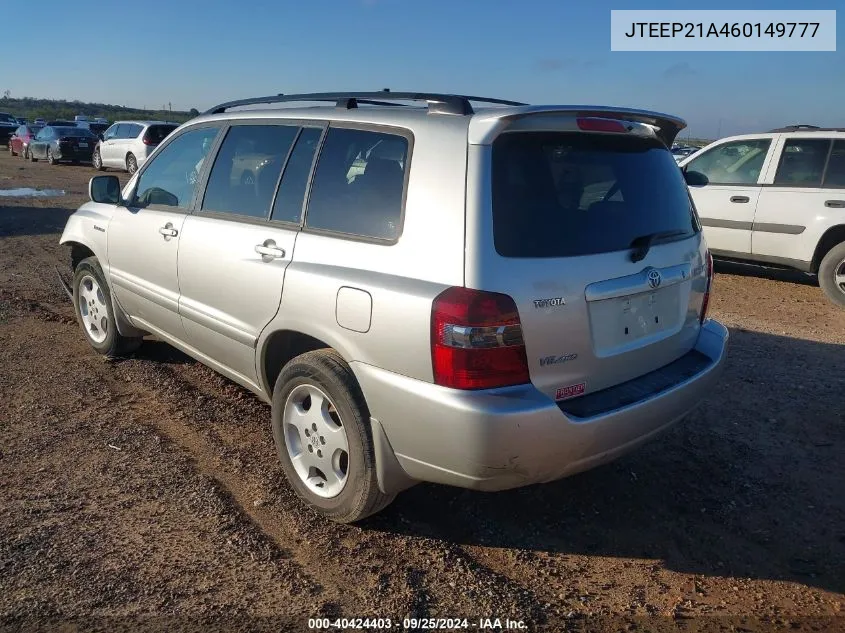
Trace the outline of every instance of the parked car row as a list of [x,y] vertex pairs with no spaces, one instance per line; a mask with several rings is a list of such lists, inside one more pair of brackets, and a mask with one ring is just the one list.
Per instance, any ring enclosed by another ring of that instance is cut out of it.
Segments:
[[102,129],[103,124],[85,121],[47,120],[43,125],[29,124],[18,126],[6,141],[11,154],[36,162],[43,159],[52,164],[63,161],[90,162],[98,171],[108,168],[121,169],[133,174],[145,161],[162,140],[177,128],[179,124],[163,121],[119,121]]

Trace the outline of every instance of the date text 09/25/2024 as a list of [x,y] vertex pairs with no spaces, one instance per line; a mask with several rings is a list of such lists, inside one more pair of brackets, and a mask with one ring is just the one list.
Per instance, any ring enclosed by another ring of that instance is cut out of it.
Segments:
[[394,628],[424,630],[524,630],[529,626],[522,620],[490,617],[473,619],[463,618],[405,618],[401,619],[381,618],[311,618],[308,622],[308,628],[314,630],[330,630],[334,629],[347,630],[388,630]]

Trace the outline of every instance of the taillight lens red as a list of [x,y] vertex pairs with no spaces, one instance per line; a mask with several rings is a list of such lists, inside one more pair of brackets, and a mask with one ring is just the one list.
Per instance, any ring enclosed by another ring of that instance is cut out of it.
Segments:
[[577,118],[576,122],[580,130],[587,131],[613,132],[624,133],[628,131],[627,127],[621,122],[616,120],[601,118],[594,118]]
[[457,389],[483,389],[528,383],[530,379],[526,353],[518,311],[512,298],[504,294],[454,287],[443,292],[433,301],[431,323],[431,343],[434,380],[436,384]]
[[150,146],[157,144],[149,138],[145,137],[142,140],[143,144]]
[[706,265],[707,275],[705,292],[703,297],[700,321],[702,325],[706,318],[708,310],[713,277],[713,260],[712,255],[709,250],[706,253]]

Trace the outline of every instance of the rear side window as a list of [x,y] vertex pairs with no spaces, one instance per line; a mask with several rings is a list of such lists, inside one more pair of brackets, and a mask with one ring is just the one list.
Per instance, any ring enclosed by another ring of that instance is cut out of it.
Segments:
[[698,230],[695,214],[683,177],[671,153],[655,140],[632,136],[553,132],[504,133],[494,142],[492,152],[492,199],[494,242],[498,254],[507,257],[564,257],[585,255],[629,249],[635,238],[658,232],[673,233],[672,240],[693,236]]
[[143,126],[136,124],[130,124],[123,130],[124,134],[124,138],[133,139],[137,138],[141,132],[143,128]]
[[157,145],[162,141],[173,131],[177,128],[177,126],[161,125],[152,125],[148,127],[144,137],[147,142],[152,145]]
[[394,134],[352,129],[330,128],[319,157],[312,185],[306,216],[306,227],[378,239],[396,240],[400,232],[409,143],[406,137]]
[[788,139],[784,145],[774,182],[775,185],[810,186],[820,186],[831,143],[831,139]]
[[270,125],[243,125],[232,127],[227,134],[213,165],[202,206],[203,210],[229,213],[259,218],[267,218],[282,168],[298,131],[296,126]]
[[300,223],[305,193],[314,157],[322,132],[320,128],[304,128],[300,134],[295,146],[286,164],[273,209],[271,219],[278,221]]
[[845,188],[845,140],[836,140],[833,145],[824,179],[823,186],[834,188]]

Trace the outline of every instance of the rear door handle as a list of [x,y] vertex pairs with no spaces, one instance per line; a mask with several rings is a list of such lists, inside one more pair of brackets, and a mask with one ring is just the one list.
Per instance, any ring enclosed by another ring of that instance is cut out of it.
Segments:
[[831,208],[845,208],[845,200],[828,200],[825,202],[825,206]]
[[255,252],[259,254],[264,258],[272,259],[285,258],[285,250],[276,246],[275,242],[272,240],[266,240],[263,244],[255,245]]
[[732,196],[729,200],[733,203],[748,203],[751,199],[747,196]]
[[160,234],[166,237],[174,237],[178,235],[178,230],[174,229],[172,223],[168,223],[164,226],[159,228],[158,230]]

